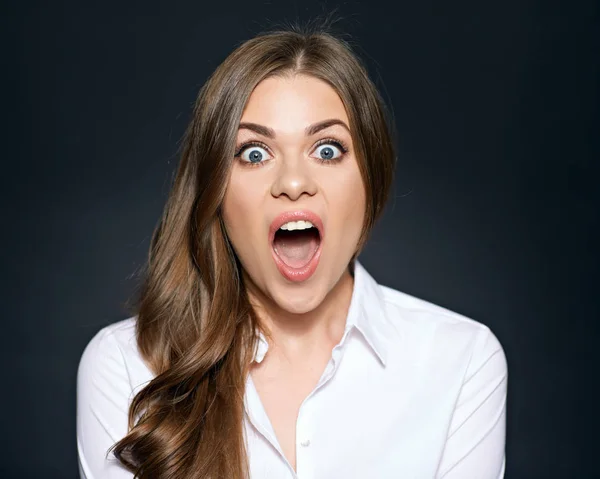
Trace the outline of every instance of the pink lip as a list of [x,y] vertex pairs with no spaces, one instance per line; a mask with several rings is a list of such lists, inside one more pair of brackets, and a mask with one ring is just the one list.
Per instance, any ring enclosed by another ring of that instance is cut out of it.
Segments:
[[[271,224],[269,232],[269,240],[273,257],[279,272],[288,280],[294,282],[301,282],[306,280],[314,274],[319,263],[324,237],[324,233],[323,224],[319,216],[308,210],[295,211],[285,212],[276,217]],[[318,230],[320,237],[320,243],[317,250],[307,265],[301,268],[292,268],[285,264],[274,250],[273,245],[275,233],[282,225],[290,221],[298,221],[300,220],[310,221]]]
[[284,224],[290,221],[298,221],[302,220],[309,221],[318,229],[321,242],[324,240],[324,232],[322,220],[320,218],[317,214],[309,210],[298,210],[296,211],[290,211],[282,213],[275,218],[271,224],[269,232],[269,244],[272,245],[276,231]]

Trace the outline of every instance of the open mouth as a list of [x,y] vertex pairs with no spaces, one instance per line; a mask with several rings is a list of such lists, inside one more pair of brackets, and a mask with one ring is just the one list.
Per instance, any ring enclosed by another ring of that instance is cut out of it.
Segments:
[[307,228],[291,230],[279,229],[275,232],[273,243],[273,249],[278,256],[288,267],[296,269],[303,268],[308,265],[319,248],[321,240],[319,231],[316,227],[312,226]]

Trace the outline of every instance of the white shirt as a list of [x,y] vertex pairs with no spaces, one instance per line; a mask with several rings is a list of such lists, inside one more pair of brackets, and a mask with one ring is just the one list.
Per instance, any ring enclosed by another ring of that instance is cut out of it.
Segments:
[[[283,454],[250,375],[247,379],[245,432],[252,479],[390,479],[394,478],[497,479],[504,477],[507,374],[506,359],[501,345],[489,328],[475,321],[404,293],[378,284],[356,260],[354,288],[343,338],[333,349],[332,357],[315,388],[302,403],[297,420],[295,473]],[[89,343],[80,360],[77,383],[77,439],[80,474],[85,479],[130,479],[134,477],[111,455],[105,458],[108,448],[127,434],[127,411],[133,397],[154,376],[142,360],[135,344],[135,316],[102,328]],[[261,361],[267,351],[268,343],[261,337],[255,361]]]

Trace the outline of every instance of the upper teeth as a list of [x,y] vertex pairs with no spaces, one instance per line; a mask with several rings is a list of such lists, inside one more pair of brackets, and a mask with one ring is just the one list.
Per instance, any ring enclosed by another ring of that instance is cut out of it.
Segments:
[[285,230],[301,230],[310,228],[315,226],[309,221],[300,220],[298,221],[291,221],[286,223],[280,227],[280,229]]

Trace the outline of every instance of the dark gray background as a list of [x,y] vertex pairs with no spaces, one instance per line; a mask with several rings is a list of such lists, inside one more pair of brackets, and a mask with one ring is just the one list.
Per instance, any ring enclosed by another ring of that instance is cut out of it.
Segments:
[[507,478],[597,477],[598,386],[597,327],[599,97],[599,12],[597,2],[512,1],[492,2],[413,1],[409,2],[260,2],[164,3],[12,2],[1,6],[3,111],[2,200],[3,384],[1,478],[76,478],[75,385],[78,360],[88,340],[104,325],[128,317],[123,305],[136,284],[132,276],[146,258],[150,236],[160,214],[177,161],[176,150],[200,85],[237,43],[281,20],[305,19],[339,6],[340,28],[352,35],[395,114],[399,140],[397,180],[387,210],[360,260],[379,282],[442,305],[489,325],[504,346],[509,368],[507,455]]

